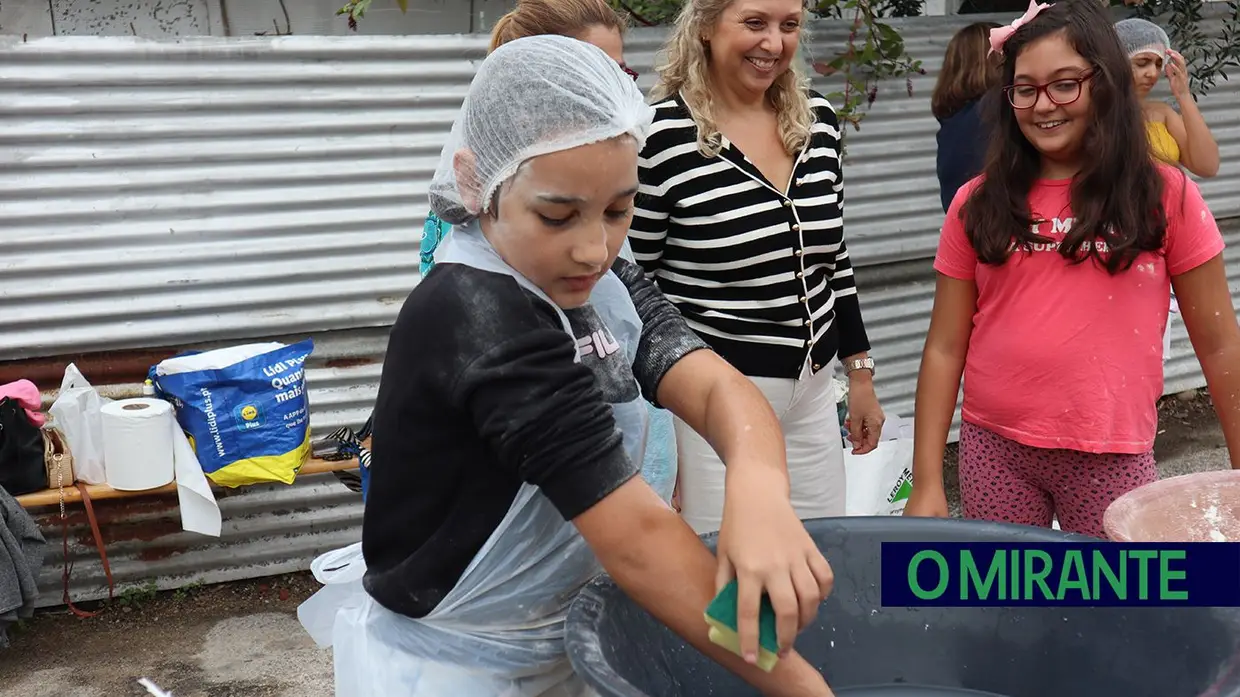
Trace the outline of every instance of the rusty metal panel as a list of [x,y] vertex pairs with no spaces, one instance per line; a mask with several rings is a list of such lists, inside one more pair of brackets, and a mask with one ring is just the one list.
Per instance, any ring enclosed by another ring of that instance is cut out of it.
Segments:
[[[315,351],[306,362],[306,381],[311,410],[311,434],[325,434],[342,425],[358,427],[369,417],[377,391],[387,339],[387,327],[294,336],[258,337],[247,341],[279,340],[289,343],[308,337],[315,341]],[[183,350],[210,350],[237,342],[207,342],[184,346],[57,356],[0,363],[0,384],[24,378],[33,381],[43,392],[45,409],[54,401],[67,363],[73,362],[97,390],[106,398],[121,399],[140,396],[143,382],[151,366]]]

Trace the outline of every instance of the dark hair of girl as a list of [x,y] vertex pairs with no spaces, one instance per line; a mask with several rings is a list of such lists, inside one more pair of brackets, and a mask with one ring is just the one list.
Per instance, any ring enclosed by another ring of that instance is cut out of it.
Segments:
[[[1081,168],[1071,182],[1072,227],[1058,247],[1060,255],[1077,263],[1093,259],[1113,275],[1129,268],[1139,253],[1161,249],[1168,221],[1162,205],[1164,181],[1151,156],[1142,111],[1136,95],[1131,66],[1104,7],[1098,0],[1061,0],[1015,32],[1004,45],[1002,86],[1013,84],[1016,58],[1032,42],[1060,33],[1092,67],[1092,78],[1082,86],[1092,99],[1092,118],[1082,143]],[[982,181],[961,210],[966,233],[981,262],[1001,266],[1015,249],[1028,250],[1034,244],[1054,241],[1033,232],[1034,221],[1027,198],[1042,169],[1040,154],[1022,134],[1013,108],[1000,88],[988,94],[982,108],[995,125]]]

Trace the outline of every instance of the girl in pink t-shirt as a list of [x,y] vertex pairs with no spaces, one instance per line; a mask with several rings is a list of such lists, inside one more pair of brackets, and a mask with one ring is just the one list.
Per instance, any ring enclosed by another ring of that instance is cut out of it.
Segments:
[[1162,340],[1172,287],[1213,397],[1234,466],[1240,465],[1240,334],[1225,275],[1220,232],[1197,187],[1178,170],[1153,162],[1126,57],[1103,6],[1095,0],[1067,0],[1040,11],[1031,5],[1032,20],[994,31],[991,43],[1004,55],[1003,89],[987,97],[995,135],[984,173],[958,192],[947,214],[935,263],[938,276],[933,314],[923,354],[916,398],[914,488],[905,515],[947,516],[941,463],[962,377],[964,386],[959,467],[965,517],[1048,527],[1056,515],[1063,529],[1101,537],[1103,510],[1121,494],[1158,478],[1152,451],[1157,425],[1156,402],[1163,390]]

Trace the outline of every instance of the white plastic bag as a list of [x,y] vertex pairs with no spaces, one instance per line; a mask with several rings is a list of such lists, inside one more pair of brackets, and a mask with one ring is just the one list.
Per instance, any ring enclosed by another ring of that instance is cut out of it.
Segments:
[[66,367],[59,394],[49,410],[55,426],[63,432],[74,460],[74,470],[77,480],[92,484],[105,484],[106,480],[102,434],[101,408],[108,400],[100,396],[72,362]]
[[265,342],[233,346],[205,352],[174,356],[160,362],[156,367],[156,376],[176,375],[182,373],[224,369],[251,358],[283,348],[285,344],[277,342]]
[[849,448],[845,448],[844,457],[846,473],[846,516],[901,516],[912,489],[912,464],[913,454],[912,421],[893,415],[885,422],[878,447],[865,455],[854,455]]
[[333,630],[338,611],[343,606],[355,607],[360,605],[364,593],[361,584],[367,567],[362,552],[362,543],[360,542],[321,555],[312,562],[311,569],[315,579],[324,586],[299,606],[297,612],[300,622],[320,648],[331,648]]

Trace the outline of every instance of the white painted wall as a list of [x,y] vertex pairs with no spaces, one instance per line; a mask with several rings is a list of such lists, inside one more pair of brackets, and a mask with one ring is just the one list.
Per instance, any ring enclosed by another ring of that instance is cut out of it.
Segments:
[[[3,0],[0,4],[0,34],[25,35],[31,38],[58,35],[134,36],[157,39],[192,36],[244,36],[285,34],[308,35],[350,35],[346,19],[335,14],[346,0]],[[376,0],[360,25],[357,34],[372,35],[452,34],[485,31],[516,3],[512,0],[410,0],[407,14],[400,11],[395,0]]]
[[[271,34],[328,35],[342,35],[354,33],[348,28],[346,18],[334,14],[345,3],[341,0],[213,0],[225,8],[231,36],[248,36],[263,33]],[[395,0],[374,0],[370,10],[359,24],[357,33],[367,35],[398,35],[452,33],[467,33],[472,30],[470,3],[459,0],[410,0],[407,13],[402,13]]]
[[32,37],[52,36],[51,17],[49,10],[49,3],[45,0],[41,2],[34,0],[4,0],[0,5],[0,33],[7,34],[26,34]]

